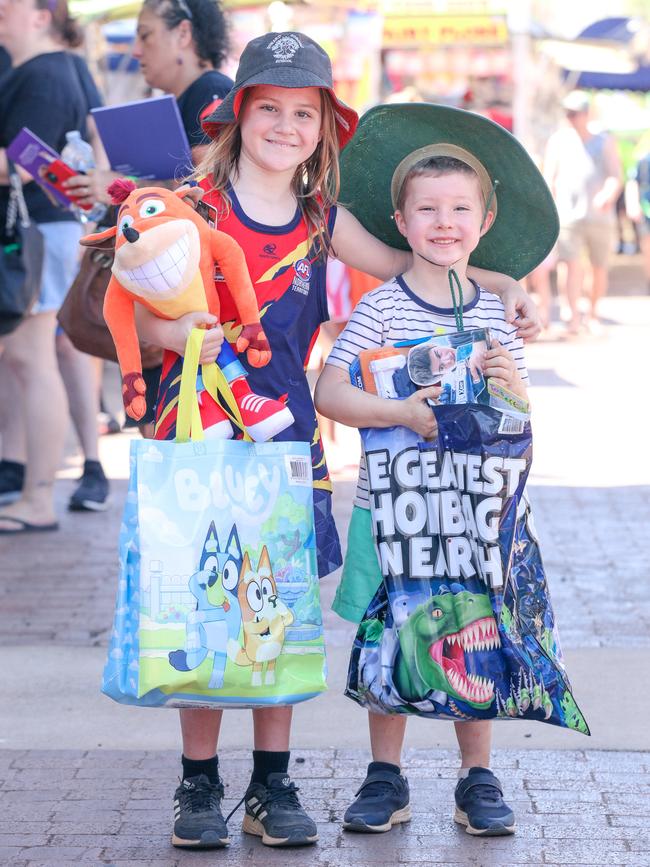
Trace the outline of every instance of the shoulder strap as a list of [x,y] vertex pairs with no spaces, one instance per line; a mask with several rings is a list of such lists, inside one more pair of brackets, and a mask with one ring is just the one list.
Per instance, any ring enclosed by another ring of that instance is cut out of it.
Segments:
[[23,228],[27,228],[31,223],[26,203],[24,197],[22,181],[13,162],[7,157],[10,192],[6,221],[6,235],[11,236],[14,232],[16,223],[20,218],[20,223]]

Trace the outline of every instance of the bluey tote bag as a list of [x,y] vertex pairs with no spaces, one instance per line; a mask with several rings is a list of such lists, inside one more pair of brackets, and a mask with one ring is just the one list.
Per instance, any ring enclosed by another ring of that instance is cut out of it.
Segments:
[[520,433],[505,433],[501,412],[477,403],[435,407],[439,434],[433,442],[424,442],[409,428],[367,429],[362,432],[368,475],[372,525],[383,579],[359,626],[352,651],[346,694],[375,712],[409,714],[460,721],[498,718],[539,720],[589,734],[587,723],[575,702],[565,670],[538,542],[524,489],[532,458],[532,436],[529,422]]
[[[206,707],[252,707],[295,703],[312,697],[326,689],[324,645],[315,547],[310,446],[300,442],[261,443],[203,439],[196,395],[196,377],[203,332],[195,330],[188,341],[182,376],[176,441],[132,440],[130,456],[130,480],[119,539],[120,569],[114,624],[101,690],[118,702],[143,706]],[[228,388],[218,371],[203,372],[203,380],[222,391]]]

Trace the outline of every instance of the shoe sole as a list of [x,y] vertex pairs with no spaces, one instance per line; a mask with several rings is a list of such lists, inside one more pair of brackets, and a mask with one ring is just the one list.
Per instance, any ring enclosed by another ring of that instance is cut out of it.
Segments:
[[109,500],[100,503],[95,501],[87,500],[81,501],[70,501],[68,507],[68,511],[88,511],[101,512],[107,510],[110,504]]
[[345,830],[363,833],[383,833],[389,831],[395,825],[410,821],[412,817],[410,805],[398,810],[393,813],[385,824],[381,825],[372,825],[358,821],[359,822],[343,822],[343,828]]
[[468,815],[457,807],[454,813],[454,821],[459,824],[465,826],[466,833],[475,836],[503,836],[515,834],[516,824],[506,825],[501,822],[496,823],[491,827],[484,829],[476,828],[471,825]]
[[269,440],[273,437],[293,424],[295,420],[293,414],[286,406],[284,409],[266,420],[250,426],[246,430],[253,441],[258,442],[265,442]]
[[213,832],[205,832],[200,839],[192,840],[177,837],[174,833],[172,836],[172,845],[179,848],[205,849],[212,848],[224,848],[230,845],[230,841],[229,837],[224,838],[220,838]]
[[275,838],[268,835],[265,830],[261,822],[245,814],[243,821],[242,828],[243,832],[252,835],[257,836],[262,838],[262,843],[268,846],[283,847],[309,845],[315,843],[318,839],[318,834],[306,837],[296,840],[290,837],[282,838]]

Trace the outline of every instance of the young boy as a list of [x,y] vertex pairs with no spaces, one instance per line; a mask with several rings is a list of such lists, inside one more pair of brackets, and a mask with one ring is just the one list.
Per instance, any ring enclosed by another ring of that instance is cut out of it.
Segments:
[[[482,373],[525,399],[527,378],[522,343],[514,326],[506,323],[502,302],[466,277],[467,262],[495,220],[497,209],[494,180],[473,153],[443,140],[421,148],[402,159],[398,151],[387,171],[396,166],[390,185],[395,224],[414,254],[410,269],[364,296],[332,350],[317,385],[315,399],[318,411],[334,420],[355,427],[386,428],[403,424],[427,439],[436,436],[437,422],[429,404],[441,394],[438,386],[423,388],[404,400],[386,400],[358,389],[350,383],[349,366],[362,350],[439,333],[479,327],[489,327],[493,342],[483,360]],[[407,715],[368,712],[372,759],[357,798],[344,815],[345,829],[378,833],[410,818],[408,782],[401,772],[401,754]],[[454,723],[462,760],[455,792],[456,808],[454,817],[470,834],[497,835],[514,833],[514,814],[504,800],[500,782],[490,770],[491,720]],[[333,608],[343,617],[358,623],[382,580],[372,536],[366,467],[362,457],[355,503],[349,531],[347,557]],[[452,287],[452,267],[459,279]]]

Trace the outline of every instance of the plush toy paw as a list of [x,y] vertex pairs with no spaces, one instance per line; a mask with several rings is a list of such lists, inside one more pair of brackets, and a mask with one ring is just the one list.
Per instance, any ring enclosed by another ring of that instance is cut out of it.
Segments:
[[252,367],[262,367],[268,364],[271,359],[271,352],[269,343],[263,330],[259,322],[254,324],[244,325],[238,338],[236,344],[237,352],[241,353],[247,350],[247,358]]
[[146,391],[146,384],[141,373],[136,372],[132,372],[124,375],[122,379],[122,389],[123,401],[127,415],[137,421],[143,417],[146,411],[146,400],[144,396]]

